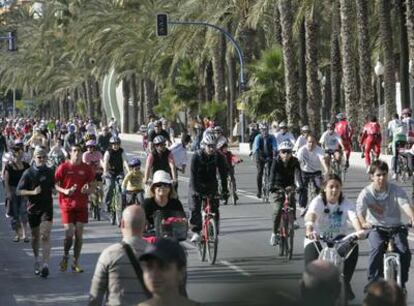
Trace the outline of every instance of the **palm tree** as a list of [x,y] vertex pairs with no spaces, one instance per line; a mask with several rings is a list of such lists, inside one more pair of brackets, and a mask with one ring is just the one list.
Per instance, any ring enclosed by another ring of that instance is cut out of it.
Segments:
[[370,53],[371,55],[369,34],[368,15],[368,3],[364,1],[356,1],[357,15],[358,39],[359,67],[360,93],[359,92],[361,110],[363,111],[359,115],[359,126],[363,125],[363,121],[366,116],[372,113],[373,109],[374,100],[372,84],[371,68]]
[[341,111],[341,84],[342,68],[341,63],[340,40],[340,26],[341,22],[339,8],[339,0],[333,0],[332,3],[331,26],[330,53],[330,66],[331,100],[332,101],[331,108],[331,118]]
[[408,41],[409,49],[410,67],[409,71],[410,71],[412,76],[414,77],[414,0],[406,0],[406,17],[407,27]]
[[391,10],[390,2],[387,0],[377,0],[378,14],[380,34],[379,36],[384,56],[384,88],[385,110],[385,118],[379,118],[381,122],[385,123],[389,121],[392,115],[396,112],[395,95],[395,69],[393,49],[393,42],[391,22],[390,12]]
[[355,126],[357,126],[358,120],[358,102],[357,89],[356,76],[354,64],[355,60],[354,59],[352,47],[354,39],[353,34],[353,24],[354,20],[352,2],[345,0],[340,0],[341,31],[342,66],[343,80],[345,103],[345,109],[348,115],[349,121]]

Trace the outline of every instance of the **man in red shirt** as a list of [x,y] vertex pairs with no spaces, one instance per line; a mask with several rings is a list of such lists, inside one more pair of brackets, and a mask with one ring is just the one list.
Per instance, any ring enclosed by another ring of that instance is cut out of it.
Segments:
[[362,133],[360,141],[360,145],[365,147],[365,161],[367,168],[367,172],[372,161],[371,160],[370,151],[374,149],[375,156],[377,160],[380,154],[382,137],[381,136],[381,129],[379,124],[375,115],[371,115],[369,118],[369,122],[365,124]]
[[88,165],[82,162],[82,152],[79,145],[72,145],[70,155],[70,160],[60,165],[57,169],[55,175],[56,190],[59,192],[59,204],[61,211],[61,217],[65,232],[64,247],[64,255],[60,264],[60,269],[62,272],[67,270],[69,254],[73,241],[73,237],[75,237],[74,248],[74,258],[72,266],[72,270],[79,273],[84,271],[79,264],[79,259],[82,247],[83,231],[84,224],[88,222],[88,195],[93,192],[93,182],[95,178],[94,170]]
[[345,149],[346,163],[345,167],[348,168],[349,166],[349,161],[350,155],[352,148],[352,142],[353,130],[346,118],[345,114],[341,113],[339,113],[336,117],[338,120],[335,127],[335,131],[341,138]]

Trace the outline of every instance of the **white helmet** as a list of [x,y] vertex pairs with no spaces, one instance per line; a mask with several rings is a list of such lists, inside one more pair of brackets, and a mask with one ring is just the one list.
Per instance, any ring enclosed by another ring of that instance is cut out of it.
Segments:
[[216,145],[216,142],[217,140],[214,134],[206,133],[202,140],[202,143],[205,145]]
[[308,131],[309,133],[310,129],[308,125],[305,125],[300,129],[304,132]]
[[293,150],[293,144],[289,141],[283,141],[278,147],[279,152],[281,150],[291,150],[289,151]]

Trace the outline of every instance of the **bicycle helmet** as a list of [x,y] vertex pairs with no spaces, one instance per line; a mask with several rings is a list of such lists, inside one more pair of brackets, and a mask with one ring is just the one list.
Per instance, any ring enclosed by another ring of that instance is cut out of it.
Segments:
[[266,124],[264,123],[260,123],[259,125],[259,129],[262,130],[268,130],[268,128]]
[[412,115],[412,111],[411,108],[405,108],[404,110],[403,108],[402,115],[406,115],[411,116]]
[[202,143],[205,145],[216,145],[216,143],[217,139],[216,139],[215,135],[207,133],[207,135],[206,133],[204,137],[203,136]]
[[87,146],[85,147],[95,147],[96,145],[96,141],[94,140],[88,140],[85,145]]
[[221,133],[223,133],[223,129],[219,126],[215,126],[217,127],[214,127],[214,132]]
[[155,137],[153,141],[153,144],[156,145],[162,144],[166,142],[166,140],[164,136],[160,135],[159,135]]
[[293,144],[289,141],[283,141],[279,146],[278,148],[280,152],[280,150],[287,150],[292,151],[293,149]]
[[128,162],[128,166],[131,167],[137,167],[141,166],[141,160],[140,162],[139,158],[133,158]]
[[74,124],[70,124],[68,129],[70,133],[74,133],[76,130],[76,126]]
[[302,132],[309,132],[310,130],[309,126],[307,125],[306,125],[301,128]]
[[120,138],[117,136],[113,136],[114,137],[111,137],[109,142],[111,143],[109,144],[120,144],[121,142]]
[[346,119],[346,115],[343,113],[338,113],[336,116],[336,117],[338,120],[342,120]]
[[146,132],[147,130],[147,126],[145,125],[141,125],[139,129],[140,132]]
[[281,121],[283,122],[279,123],[279,128],[287,128],[287,125],[285,121]]

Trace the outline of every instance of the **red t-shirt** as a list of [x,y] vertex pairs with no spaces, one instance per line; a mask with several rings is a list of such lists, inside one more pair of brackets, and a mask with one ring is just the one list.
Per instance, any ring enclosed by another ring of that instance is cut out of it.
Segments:
[[82,162],[78,165],[73,165],[69,160],[58,167],[55,173],[55,182],[60,184],[59,185],[63,188],[67,189],[71,187],[76,184],[77,188],[75,192],[70,196],[67,196],[62,193],[59,193],[59,204],[61,208],[78,208],[87,207],[88,201],[88,195],[81,193],[81,189],[85,184],[93,182],[95,178],[95,173],[93,169],[88,165]]

